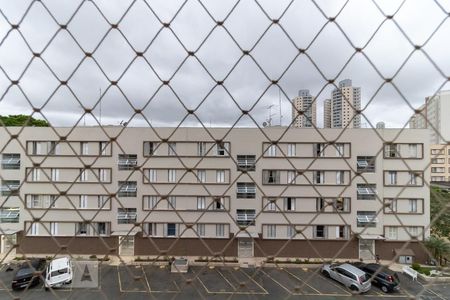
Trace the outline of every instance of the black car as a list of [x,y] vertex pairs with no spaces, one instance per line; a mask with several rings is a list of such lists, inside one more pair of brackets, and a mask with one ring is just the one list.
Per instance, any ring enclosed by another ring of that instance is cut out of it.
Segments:
[[36,272],[43,272],[43,277],[45,276],[46,260],[44,259],[33,259],[29,261],[22,264],[16,272],[12,281],[12,289],[14,290],[35,286],[40,282],[41,278]]
[[387,267],[379,264],[373,263],[366,264],[362,263],[354,263],[355,266],[360,269],[367,273],[372,278],[372,284],[378,286],[382,291],[386,293],[395,291],[399,289],[399,280],[398,275]]

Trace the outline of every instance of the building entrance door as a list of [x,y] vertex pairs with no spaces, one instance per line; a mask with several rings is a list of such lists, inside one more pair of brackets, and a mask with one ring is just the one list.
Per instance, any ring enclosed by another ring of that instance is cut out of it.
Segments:
[[375,258],[375,240],[371,239],[359,239],[359,258],[365,260],[374,260]]
[[120,236],[119,238],[120,248],[119,246],[119,251],[120,255],[129,256],[133,256],[134,254],[134,236]]
[[238,241],[238,256],[242,258],[254,257],[254,248],[253,239],[251,238],[239,238]]

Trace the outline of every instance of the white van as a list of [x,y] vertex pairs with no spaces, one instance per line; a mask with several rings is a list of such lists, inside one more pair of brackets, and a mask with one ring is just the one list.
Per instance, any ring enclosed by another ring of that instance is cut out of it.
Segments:
[[60,287],[65,284],[69,284],[72,282],[73,274],[72,263],[69,257],[63,257],[62,258],[58,258],[51,261],[47,266],[45,280],[44,284],[46,291],[51,287]]

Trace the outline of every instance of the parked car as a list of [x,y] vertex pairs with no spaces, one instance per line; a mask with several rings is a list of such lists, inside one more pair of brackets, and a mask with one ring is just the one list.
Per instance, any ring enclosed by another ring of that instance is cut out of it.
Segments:
[[358,268],[367,273],[367,274],[371,279],[372,284],[377,286],[385,293],[389,292],[393,292],[399,290],[400,286],[399,279],[398,275],[387,267],[379,264],[373,263],[366,264],[362,263],[355,263],[354,265]]
[[28,287],[32,287],[40,283],[41,279],[38,272],[42,272],[42,276],[46,277],[45,276],[46,259],[32,259],[29,261],[22,264],[17,271],[14,276],[11,285],[13,290],[16,290]]
[[342,264],[325,264],[321,270],[322,274],[339,282],[347,287],[351,290],[356,293],[363,293],[369,291],[371,287],[370,279],[365,272],[349,264],[346,263]]
[[44,284],[46,291],[51,287],[60,287],[66,284],[71,284],[73,277],[73,272],[72,263],[69,257],[61,257],[63,258],[58,258],[51,261],[48,265],[46,271],[46,275]]

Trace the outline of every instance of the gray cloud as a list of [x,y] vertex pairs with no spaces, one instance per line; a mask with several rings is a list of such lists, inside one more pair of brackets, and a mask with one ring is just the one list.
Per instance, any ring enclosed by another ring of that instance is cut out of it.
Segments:
[[[391,20],[385,20],[384,14],[394,14],[402,1],[376,1],[382,12],[370,1],[350,1],[335,20],[346,34],[322,15],[336,16],[346,1],[316,1],[319,8],[311,1],[241,1],[234,7],[237,1],[188,1],[174,18],[183,1],[138,1],[127,11],[132,1],[97,0],[92,2],[44,0],[34,3],[18,28],[31,49],[27,45],[17,30],[10,31],[10,25],[19,23],[30,1],[2,1],[0,19],[0,109],[3,113],[32,113],[32,107],[42,107],[42,113],[55,125],[74,125],[84,113],[83,108],[92,108],[96,118],[101,117],[99,100],[101,96],[102,124],[117,124],[132,117],[135,109],[144,109],[142,113],[154,126],[177,125],[188,115],[180,100],[207,126],[225,126],[233,124],[242,115],[234,100],[260,124],[270,118],[278,125],[281,111],[283,124],[288,125],[291,115],[290,99],[294,98],[299,89],[310,89],[312,94],[317,96],[317,111],[320,125],[322,118],[323,100],[330,97],[333,86],[323,79],[352,79],[355,86],[362,87],[363,108],[371,101],[364,111],[368,124],[384,120],[388,126],[402,127],[412,112],[398,92],[389,84],[379,90],[384,78],[395,77],[393,82],[411,105],[418,108],[427,96],[434,94],[446,80],[421,51],[415,51],[397,75],[399,68],[415,49]],[[450,21],[446,21],[428,42],[429,37],[446,17],[444,10],[450,11],[449,5],[440,1],[442,8],[431,2],[406,1],[394,19],[414,44],[421,45],[445,75],[449,76],[450,64],[447,58],[450,46],[445,40],[450,33]],[[147,121],[138,114],[129,123],[134,126],[147,126]],[[27,102],[17,86],[10,87],[8,77],[12,80],[20,79],[19,85],[31,103]],[[197,119],[190,115],[182,125],[199,126]],[[239,122],[239,126],[254,126],[253,121],[246,116]],[[35,58],[22,75],[32,56],[32,52],[42,52],[41,58]],[[96,124],[94,117],[86,116],[80,124]],[[67,30],[59,28],[47,9],[61,25],[68,23]],[[352,45],[364,48],[363,54],[356,53]],[[224,27],[216,27],[215,20],[225,20]],[[242,55],[240,48],[251,51],[251,57]],[[158,20],[171,23],[170,28],[163,28]],[[108,23],[119,24],[120,31],[111,28]],[[171,90],[160,81],[170,79]],[[68,86],[58,87],[60,80],[68,81]],[[271,19],[280,19],[280,26],[271,23]],[[224,87],[215,85],[217,80],[224,80]],[[195,57],[187,57],[187,51],[195,51]],[[299,54],[297,47],[306,49],[306,54]],[[145,52],[143,57],[136,57],[135,51]],[[93,52],[93,58],[85,57],[84,52]],[[117,86],[111,86],[109,80],[118,81]],[[277,80],[281,90],[269,80]],[[260,66],[269,78],[261,74]]]

